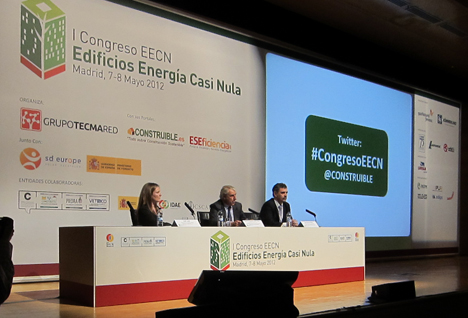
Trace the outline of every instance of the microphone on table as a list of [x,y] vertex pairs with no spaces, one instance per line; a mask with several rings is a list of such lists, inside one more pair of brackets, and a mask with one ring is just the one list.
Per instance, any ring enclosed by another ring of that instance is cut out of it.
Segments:
[[252,213],[251,218],[251,219],[256,220],[258,220],[260,213],[250,208],[247,209]]
[[194,219],[195,219],[195,213],[194,211],[186,201],[184,204],[191,213]]
[[307,209],[305,211],[310,214],[314,216],[314,217],[316,221],[316,213],[313,212]]
[[248,208],[249,211],[255,214],[260,214],[260,213],[250,208]]

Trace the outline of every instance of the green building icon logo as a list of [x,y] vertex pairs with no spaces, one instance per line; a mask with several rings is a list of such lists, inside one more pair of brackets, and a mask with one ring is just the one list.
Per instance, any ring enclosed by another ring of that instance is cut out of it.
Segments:
[[216,270],[227,270],[230,266],[230,237],[221,231],[219,231],[212,236],[211,235],[210,242],[210,261],[211,269]]
[[65,39],[66,29],[64,12],[50,0],[27,0],[22,2],[21,9],[21,63],[42,79],[47,79],[65,71]]

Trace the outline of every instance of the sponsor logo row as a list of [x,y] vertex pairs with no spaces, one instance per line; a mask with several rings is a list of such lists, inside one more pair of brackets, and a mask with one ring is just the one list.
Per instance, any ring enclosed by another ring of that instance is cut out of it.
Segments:
[[93,211],[110,211],[110,194],[82,193],[61,192],[53,191],[38,191],[20,190],[18,193],[18,208],[26,210],[27,213],[31,213],[31,209],[36,210],[56,210]]
[[443,150],[443,152],[450,153],[454,153],[455,151],[455,147],[446,143],[439,143],[432,140],[428,142],[427,142],[425,134],[419,134],[418,137],[417,143],[418,151],[421,153],[425,153],[427,149],[432,151],[437,150]]
[[428,185],[424,183],[419,182],[416,184],[416,188],[419,190],[430,190],[434,192],[443,192],[443,187],[440,185],[436,185],[429,187],[428,186]]
[[[138,208],[138,197],[126,196],[118,196],[118,204],[114,198],[112,199],[110,194],[105,194],[74,192],[48,191],[38,190],[18,190],[18,208],[24,210],[30,214],[31,210],[80,211],[97,211],[95,212],[111,211],[111,203],[118,205],[118,210],[128,210],[127,201],[131,202],[134,209]],[[166,200],[161,200],[158,204],[160,208],[166,210],[183,208],[183,203]],[[195,207],[193,203],[190,204]]]
[[[129,208],[127,202],[130,202],[133,207],[133,208],[137,209],[138,207],[138,201],[139,197],[127,196],[119,196],[118,199],[118,209],[121,210],[128,210]],[[182,202],[178,202],[166,200],[162,200],[158,202],[158,205],[160,209],[170,209],[174,208],[178,209],[183,207],[183,203]]]
[[[419,163],[416,168],[417,170],[418,171],[424,174],[426,174],[428,171],[428,169],[425,161],[419,161]],[[443,165],[438,165],[438,170],[439,168]],[[447,167],[450,165],[445,165],[443,166]]]
[[[425,191],[429,190],[433,193],[430,194],[426,193],[416,193],[417,200],[418,199],[425,200],[429,199],[438,200],[444,200],[443,191],[443,186],[439,185],[435,185],[430,187],[428,187],[428,185],[424,183],[418,182],[415,186],[415,190],[420,191]],[[455,193],[453,190],[447,197],[446,195],[446,200],[451,200],[455,197]]]
[[[40,132],[46,127],[57,129],[78,130],[82,131],[104,133],[114,135],[121,133],[119,128],[108,123],[100,123],[83,121],[66,118],[55,118],[42,115],[42,110],[22,107],[20,111],[20,129],[29,131]],[[183,146],[186,142],[186,138],[177,133],[137,127],[131,127],[126,130],[128,140],[133,141],[149,143],[164,144],[179,146]],[[205,148],[228,151],[232,151],[232,145],[228,142],[200,136],[195,136],[191,135],[188,139],[190,146],[194,148]]]
[[[433,194],[421,193],[417,193],[417,199],[422,200],[426,200],[430,199],[435,200],[444,200],[444,196],[440,194]],[[445,198],[447,200],[453,200],[454,196],[455,196],[455,192],[453,191],[450,195]]]
[[87,172],[100,173],[120,174],[127,175],[141,175],[141,160],[130,159],[88,155],[87,156],[86,161],[80,158],[66,157],[58,156],[54,154],[48,154],[43,156],[37,149],[31,147],[23,149],[20,154],[19,159],[20,164],[27,170],[36,170],[43,164],[49,166],[58,166],[74,168],[81,168],[85,163]]
[[445,125],[453,127],[457,126],[457,121],[453,120],[453,119],[445,117],[443,114],[435,114],[433,110],[431,109],[428,114],[427,112],[421,111],[417,112],[417,117],[422,118],[424,118],[425,122],[429,122],[432,123],[434,122],[441,125]]

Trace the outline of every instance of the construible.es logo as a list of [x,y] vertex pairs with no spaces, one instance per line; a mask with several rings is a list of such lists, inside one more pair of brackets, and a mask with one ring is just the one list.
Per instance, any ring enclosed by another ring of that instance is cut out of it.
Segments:
[[210,267],[214,270],[227,270],[230,266],[230,237],[221,231],[216,232],[210,239]]
[[26,169],[31,170],[35,170],[40,166],[41,162],[41,156],[39,152],[36,149],[32,148],[26,148],[21,152],[20,157],[20,162],[22,166]]
[[47,79],[65,71],[65,33],[66,29],[64,12],[50,0],[27,0],[22,2],[21,9],[21,33],[20,37],[21,45],[21,63],[42,79]]
[[172,141],[179,141],[183,142],[184,138],[183,137],[179,137],[177,133],[167,132],[150,129],[134,128],[129,128],[127,131],[128,134],[132,136],[141,137],[145,137],[155,139],[165,140]]
[[21,121],[21,129],[26,130],[37,131],[41,131],[42,129],[42,123],[41,125],[42,118],[42,114],[41,110],[25,108],[21,108],[21,113],[20,117]]

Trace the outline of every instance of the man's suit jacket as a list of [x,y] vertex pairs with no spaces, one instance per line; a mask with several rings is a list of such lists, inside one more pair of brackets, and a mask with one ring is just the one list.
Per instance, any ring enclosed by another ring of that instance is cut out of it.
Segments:
[[[210,217],[209,222],[211,226],[215,226],[217,225],[218,217],[218,213],[219,211],[223,211],[223,217],[225,221],[226,219],[226,211],[224,207],[224,203],[220,200],[218,200],[210,205]],[[239,202],[235,202],[234,206],[232,208],[233,215],[234,217],[234,221],[237,220],[245,220],[246,218],[244,213],[242,209],[242,204]]]
[[286,222],[286,217],[287,213],[291,211],[290,206],[288,202],[283,202],[283,219],[279,221],[279,213],[273,198],[264,203],[261,209],[260,213],[260,217],[265,226],[281,226],[282,222]]

